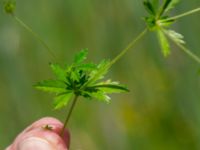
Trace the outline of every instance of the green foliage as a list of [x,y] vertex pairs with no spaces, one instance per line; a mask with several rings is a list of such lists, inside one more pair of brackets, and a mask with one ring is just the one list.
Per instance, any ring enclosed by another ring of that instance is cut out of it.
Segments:
[[9,14],[14,14],[14,13],[16,6],[16,2],[12,0],[7,0],[9,1],[4,1],[4,11]]
[[144,18],[149,29],[149,30],[153,31],[157,31],[158,37],[159,42],[164,56],[168,56],[170,53],[170,45],[168,40],[167,39],[166,35],[168,35],[171,39],[180,44],[184,44],[183,37],[182,35],[172,30],[169,30],[165,28],[169,28],[172,23],[174,23],[175,20],[169,18],[168,13],[171,12],[169,11],[175,7],[175,5],[180,1],[178,0],[164,0],[160,7],[159,6],[159,0],[155,0],[151,2],[149,0],[145,0],[147,1],[144,1],[144,6],[146,9],[149,15],[149,16]]
[[107,73],[110,65],[110,61],[106,61],[104,60],[99,63],[100,64],[87,63],[83,63],[83,62],[86,58],[88,53],[88,49],[83,49],[83,50],[76,54],[74,60],[72,64],[64,68],[63,69],[60,65],[51,63],[50,66],[52,70],[56,77],[56,79],[45,80],[37,83],[35,86],[38,89],[47,92],[55,93],[56,95],[55,99],[54,100],[54,108],[57,109],[62,108],[62,107],[67,105],[73,95],[76,96],[82,96],[82,97],[90,99],[95,98],[101,101],[108,102],[110,102],[110,97],[106,94],[115,93],[127,92],[129,90],[124,86],[122,85],[117,82],[113,82],[110,80],[104,81],[100,81],[98,80],[102,80]]

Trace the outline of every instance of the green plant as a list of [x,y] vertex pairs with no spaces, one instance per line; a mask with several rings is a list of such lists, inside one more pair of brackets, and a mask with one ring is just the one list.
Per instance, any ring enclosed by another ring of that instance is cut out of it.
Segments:
[[168,28],[176,21],[180,18],[191,14],[196,12],[200,11],[200,8],[195,9],[176,16],[172,17],[169,16],[170,11],[178,4],[179,0],[164,0],[162,4],[160,6],[159,2],[161,1],[157,0],[151,0],[153,1],[145,0],[143,4],[148,13],[148,16],[144,18],[144,19],[149,30],[157,33],[158,39],[164,56],[168,56],[170,53],[171,52],[169,43],[168,38],[171,40],[181,49],[193,59],[199,63],[200,63],[200,59],[198,56],[194,54],[188,49],[183,45],[185,45],[185,41],[183,40],[184,36],[180,34],[175,31]]
[[[172,17],[168,17],[169,11],[173,9],[178,2],[178,0],[163,0],[161,5],[160,0],[146,0],[143,4],[148,13],[148,16],[144,18],[147,27],[135,38],[129,43],[127,47],[120,52],[114,59],[110,60],[102,60],[99,64],[89,63],[84,63],[84,61],[89,51],[85,49],[77,53],[72,64],[62,68],[59,64],[51,63],[50,66],[56,77],[56,79],[41,81],[35,85],[36,88],[43,91],[55,93],[56,95],[54,103],[54,108],[57,109],[61,108],[67,105],[70,99],[74,97],[65,121],[63,129],[61,135],[64,130],[71,115],[73,109],[77,101],[78,97],[90,98],[95,98],[105,102],[111,101],[107,94],[114,93],[127,92],[128,90],[125,86],[113,81],[109,80],[102,81],[112,65],[114,64],[143,37],[148,31],[157,32],[159,42],[161,46],[162,52],[164,56],[168,56],[170,53],[170,46],[168,38],[172,40],[176,45],[192,58],[200,64],[200,58],[194,54],[188,49],[185,46],[185,42],[182,35],[178,33],[173,30],[169,29],[170,25],[174,23],[177,19],[200,11],[200,8],[195,9],[179,15]],[[47,45],[32,29],[16,16],[14,12],[15,8],[15,2],[10,0],[4,3],[4,8],[5,12],[9,14],[20,24],[37,38],[46,48],[51,56],[55,59],[55,56]]]

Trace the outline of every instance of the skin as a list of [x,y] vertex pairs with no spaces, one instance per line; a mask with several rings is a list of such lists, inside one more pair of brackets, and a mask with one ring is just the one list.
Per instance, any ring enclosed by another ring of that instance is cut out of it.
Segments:
[[43,118],[35,122],[31,125],[29,126],[16,137],[14,141],[10,146],[5,149],[8,150],[69,150],[69,147],[70,137],[69,133],[66,129],[61,137],[60,134],[61,130],[63,126],[63,124],[58,120],[54,118],[48,117],[45,118]]

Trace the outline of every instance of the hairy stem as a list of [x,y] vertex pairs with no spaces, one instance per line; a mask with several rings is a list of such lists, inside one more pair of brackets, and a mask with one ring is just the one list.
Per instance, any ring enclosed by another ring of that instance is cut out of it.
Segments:
[[133,48],[134,45],[146,34],[147,30],[147,28],[145,28],[142,32],[127,45],[118,55],[114,58],[113,59],[107,66],[100,70],[98,72],[99,75],[94,76],[91,80],[84,85],[83,84],[82,89],[86,87],[86,86],[94,81],[100,77],[98,76],[102,74],[101,73],[108,69],[122,57],[126,52],[132,48]]
[[165,20],[175,20],[186,16],[189,15],[196,13],[200,11],[200,7],[195,9],[194,9],[181,14],[179,14],[179,15],[168,18]]
[[194,60],[198,63],[200,64],[200,59],[197,55],[193,53],[187,48],[183,45],[184,44],[179,43],[169,36],[168,33],[163,30],[163,31],[168,37],[169,38],[182,50]]
[[69,120],[73,110],[78,99],[78,95],[75,95],[75,96],[72,103],[66,118],[62,129],[61,130],[60,135],[63,136],[64,132],[65,129]]
[[147,28],[145,28],[141,33],[128,44],[127,47],[126,47],[111,61],[110,66],[111,66],[115,63],[120,59],[121,59],[122,56],[136,44],[146,33],[147,32]]
[[175,43],[176,45],[187,54],[194,60],[200,64],[200,58],[189,50],[189,49],[184,46],[183,45],[176,42]]
[[41,37],[40,39],[40,36],[34,32],[31,28],[32,27],[30,27],[26,24],[19,18],[15,15],[13,14],[12,16],[16,21],[17,22],[28,31],[37,39],[38,39],[41,44],[46,48],[51,57],[52,57],[55,61],[56,57],[52,51],[49,47],[42,39]]

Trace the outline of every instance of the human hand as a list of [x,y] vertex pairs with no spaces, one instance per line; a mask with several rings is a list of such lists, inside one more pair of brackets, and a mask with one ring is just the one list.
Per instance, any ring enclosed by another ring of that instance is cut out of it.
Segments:
[[69,133],[66,129],[62,137],[60,135],[63,125],[60,121],[54,118],[48,117],[44,118],[43,118],[35,122],[19,134],[14,141],[6,150],[68,150],[69,147],[70,137]]

